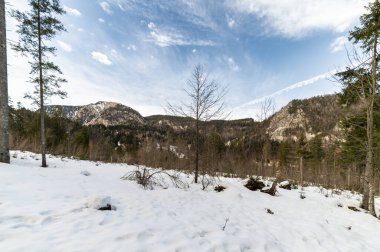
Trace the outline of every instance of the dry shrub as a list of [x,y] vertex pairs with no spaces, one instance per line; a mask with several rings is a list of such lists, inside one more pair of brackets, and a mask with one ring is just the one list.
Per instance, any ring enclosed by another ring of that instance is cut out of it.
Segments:
[[186,189],[190,186],[180,178],[180,173],[176,172],[172,174],[165,171],[154,169],[149,169],[151,168],[137,166],[136,170],[129,172],[120,178],[123,180],[135,181],[139,184],[145,189],[153,190],[156,185],[163,188],[168,188],[167,178],[169,179],[172,185],[177,188]]

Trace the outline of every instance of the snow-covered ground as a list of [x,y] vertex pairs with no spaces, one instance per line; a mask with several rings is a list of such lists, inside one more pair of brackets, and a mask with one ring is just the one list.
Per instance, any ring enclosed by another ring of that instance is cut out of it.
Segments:
[[[305,188],[305,199],[301,199],[299,190],[290,191],[279,189],[279,195],[275,197],[246,189],[242,180],[221,178],[220,183],[228,188],[219,194],[211,189],[202,192],[200,185],[191,184],[192,177],[182,175],[190,184],[190,188],[186,190],[170,187],[166,189],[144,190],[134,182],[119,179],[125,174],[136,167],[118,164],[107,164],[49,157],[49,168],[39,168],[40,160],[35,160],[40,156],[30,153],[12,152],[12,165],[0,164],[0,251],[170,251],[334,251],[380,251],[380,221],[368,214],[349,210],[348,205],[358,206],[360,197],[346,193],[327,197],[316,188]],[[95,210],[102,201],[109,202],[116,207],[116,211],[103,211]],[[82,174],[87,170],[90,174]],[[269,214],[267,209],[275,213]]]

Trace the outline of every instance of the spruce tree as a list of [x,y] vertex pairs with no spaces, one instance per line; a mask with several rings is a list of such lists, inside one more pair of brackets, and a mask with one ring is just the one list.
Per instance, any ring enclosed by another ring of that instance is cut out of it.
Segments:
[[[380,5],[378,0],[373,1],[375,2],[369,4],[366,8],[368,12],[360,17],[360,26],[355,27],[350,33],[349,39],[355,44],[359,44],[364,54],[369,55],[369,64],[363,61],[359,66],[348,69],[339,75],[345,87],[342,97],[354,99],[351,101],[359,100],[365,105],[366,111],[366,156],[364,178],[364,189],[362,207],[368,210],[373,215],[375,215],[374,196],[374,146],[374,105],[378,88],[377,78],[378,64],[378,43],[380,32]],[[345,94],[349,94],[348,96],[344,97]]]
[[57,16],[64,14],[65,12],[61,6],[59,0],[29,0],[30,11],[24,13],[16,10],[12,11],[12,15],[18,22],[17,32],[20,40],[12,45],[13,49],[21,54],[30,58],[31,73],[30,82],[34,84],[34,92],[26,94],[25,97],[32,99],[33,103],[39,107],[40,117],[41,150],[42,158],[42,167],[47,167],[46,156],[45,116],[45,104],[46,98],[54,95],[58,95],[62,98],[66,97],[66,93],[60,90],[61,84],[67,81],[61,77],[62,73],[59,67],[50,60],[49,56],[55,55],[56,48],[49,43],[59,32],[65,31],[65,28]]

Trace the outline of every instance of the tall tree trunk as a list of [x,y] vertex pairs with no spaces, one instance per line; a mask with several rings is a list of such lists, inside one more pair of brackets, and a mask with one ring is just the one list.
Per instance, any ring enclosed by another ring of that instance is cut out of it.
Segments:
[[5,0],[0,0],[0,162],[6,163],[10,163],[9,146],[9,118],[8,95],[7,70],[7,62],[6,39],[6,33],[5,10]]
[[39,68],[39,83],[40,91],[39,89],[40,101],[40,121],[41,147],[42,163],[42,167],[47,167],[46,156],[46,146],[45,125],[45,118],[44,97],[44,83],[43,79],[42,58],[42,48],[41,27],[40,6],[40,1],[38,1],[38,38]]
[[373,130],[374,120],[373,115],[375,95],[376,95],[377,79],[377,37],[376,35],[373,47],[372,72],[371,93],[369,97],[367,109],[367,136],[366,157],[366,161],[364,179],[364,193],[363,198],[362,207],[370,212],[371,214],[376,216],[374,202],[374,187],[373,189],[374,181],[374,157],[373,134]]
[[195,151],[195,180],[194,178],[195,183],[198,183],[199,164],[199,119],[197,119],[196,122],[196,134]]

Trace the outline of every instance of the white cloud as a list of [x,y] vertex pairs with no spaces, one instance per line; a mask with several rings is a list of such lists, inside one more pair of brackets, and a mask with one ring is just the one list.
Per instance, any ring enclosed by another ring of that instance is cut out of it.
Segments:
[[67,52],[71,52],[72,50],[72,46],[62,41],[58,40],[57,42],[60,47],[65,51]]
[[161,47],[178,46],[192,45],[201,46],[211,46],[215,45],[215,43],[211,41],[207,40],[197,40],[185,38],[184,36],[175,31],[163,31],[157,28],[157,26],[152,22],[148,23],[148,27],[150,31],[150,37],[153,42],[157,45]]
[[225,18],[227,19],[227,23],[229,28],[234,28],[236,24],[236,21],[232,18],[228,16]]
[[149,22],[148,24],[148,28],[152,30],[155,29],[156,29],[156,25],[152,22]]
[[136,51],[137,49],[137,47],[133,44],[131,44],[127,46],[127,50],[129,50]]
[[101,64],[108,65],[112,65],[112,63],[108,57],[108,56],[104,54],[99,52],[93,51],[91,54],[93,59],[101,63]]
[[198,51],[195,49],[193,49],[192,52],[195,53]]
[[229,68],[233,71],[235,71],[233,72],[239,71],[239,67],[236,63],[233,58],[229,57],[227,60]]
[[105,21],[104,19],[100,18],[97,20],[102,23],[106,22]]
[[76,9],[68,7],[69,6],[64,6],[64,10],[70,15],[78,17],[82,15],[80,11]]
[[108,14],[110,15],[112,14],[111,7],[109,3],[104,1],[105,2],[101,2],[100,5],[103,10]]
[[264,21],[263,27],[269,27],[267,32],[277,35],[281,35],[287,37],[301,37],[306,35],[311,31],[323,29],[341,32],[346,30],[357,21],[359,17],[364,11],[364,6],[367,1],[357,0],[274,0],[270,1],[266,0],[228,0],[228,5],[236,11],[254,15]]
[[333,53],[335,53],[344,50],[348,42],[348,41],[347,37],[343,36],[341,36],[337,38],[330,44],[330,52]]

